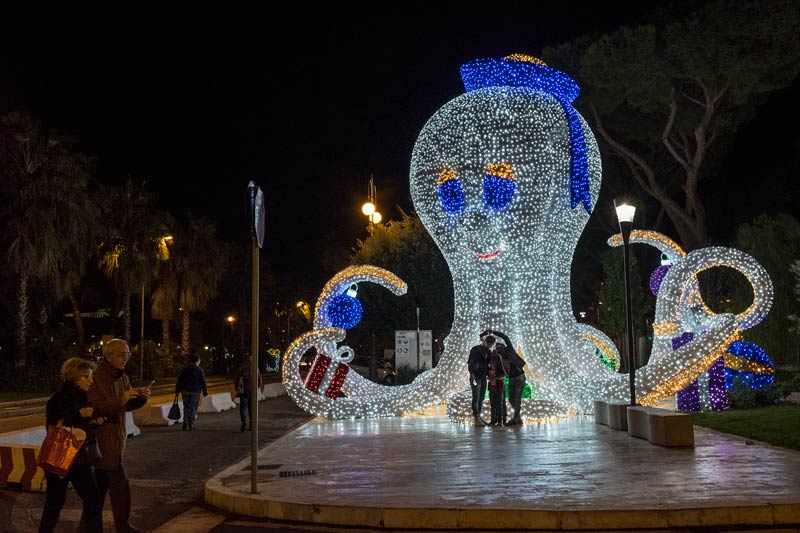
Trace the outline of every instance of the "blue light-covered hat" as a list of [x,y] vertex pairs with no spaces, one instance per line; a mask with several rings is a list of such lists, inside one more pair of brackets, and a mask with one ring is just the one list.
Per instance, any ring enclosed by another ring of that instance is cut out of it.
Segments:
[[570,129],[571,160],[570,171],[571,193],[571,208],[581,204],[590,215],[592,209],[589,185],[588,160],[584,135],[579,115],[572,105],[581,90],[574,80],[562,72],[547,66],[544,62],[532,56],[521,54],[514,54],[503,58],[476,59],[461,66],[460,73],[466,92],[491,87],[523,87],[545,92],[555,97],[565,111]]

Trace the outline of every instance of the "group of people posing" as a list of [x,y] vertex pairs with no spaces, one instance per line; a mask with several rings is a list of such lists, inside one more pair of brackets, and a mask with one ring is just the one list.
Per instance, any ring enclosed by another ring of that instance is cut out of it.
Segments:
[[[497,427],[522,424],[521,411],[521,400],[526,381],[524,367],[526,363],[517,353],[507,335],[499,331],[488,329],[480,334],[481,343],[471,349],[468,359],[468,366],[472,396],[472,412],[476,426],[488,425],[481,415],[486,392],[488,387],[491,410],[491,419],[489,425]],[[508,398],[513,410],[513,417],[507,421],[507,411],[505,382],[508,378]]]

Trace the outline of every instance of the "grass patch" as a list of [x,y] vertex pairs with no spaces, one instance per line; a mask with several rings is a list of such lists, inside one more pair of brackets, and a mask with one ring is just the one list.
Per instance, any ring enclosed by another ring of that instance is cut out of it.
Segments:
[[49,394],[33,392],[0,391],[0,403],[24,400],[35,398],[47,397],[51,396]]
[[734,409],[718,412],[691,413],[694,424],[718,431],[727,433],[795,450],[800,452],[800,432],[796,429],[800,427],[800,405],[792,404],[784,404],[773,406],[749,409]]

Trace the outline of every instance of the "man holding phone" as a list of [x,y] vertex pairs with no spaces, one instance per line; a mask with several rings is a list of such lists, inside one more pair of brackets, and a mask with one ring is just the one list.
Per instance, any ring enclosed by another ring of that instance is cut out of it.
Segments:
[[[130,485],[123,466],[123,461],[127,437],[126,412],[138,409],[146,403],[150,395],[150,387],[133,388],[124,370],[131,354],[129,344],[122,339],[113,339],[104,345],[103,350],[104,359],[99,363],[94,375],[94,382],[87,392],[88,406],[94,408],[94,415],[104,417],[107,421],[98,428],[95,434],[102,456],[100,460],[95,466],[95,474],[100,494],[101,506],[109,492],[116,530],[120,533],[133,533],[139,530],[129,524],[131,508],[131,494]],[[79,531],[84,531],[84,520],[82,515]]]

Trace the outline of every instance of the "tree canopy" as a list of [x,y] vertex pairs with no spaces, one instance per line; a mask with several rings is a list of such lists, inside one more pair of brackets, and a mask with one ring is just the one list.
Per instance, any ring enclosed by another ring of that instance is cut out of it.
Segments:
[[709,240],[704,200],[700,195],[700,181],[715,178],[715,162],[723,157],[730,140],[739,126],[752,118],[769,94],[790,84],[800,71],[800,49],[797,45],[797,29],[800,25],[800,3],[786,0],[735,1],[723,0],[704,4],[678,18],[658,7],[646,23],[622,28],[602,36],[586,36],[544,51],[542,55],[548,63],[577,77],[583,90],[578,104],[594,122],[594,129],[605,143],[601,147],[606,153],[621,158],[638,187],[657,202],[671,222],[684,249],[688,251],[704,246]]

